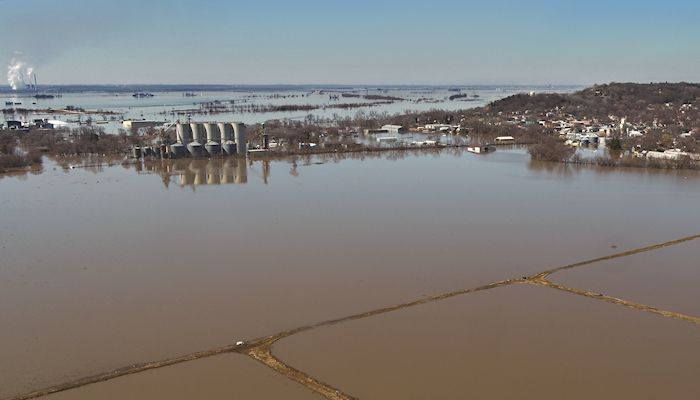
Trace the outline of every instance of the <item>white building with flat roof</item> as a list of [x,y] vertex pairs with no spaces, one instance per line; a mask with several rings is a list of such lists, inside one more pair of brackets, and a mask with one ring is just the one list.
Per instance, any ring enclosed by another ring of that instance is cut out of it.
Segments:
[[385,125],[380,129],[388,133],[400,134],[408,132],[406,128],[400,125],[394,125],[388,124],[390,125]]

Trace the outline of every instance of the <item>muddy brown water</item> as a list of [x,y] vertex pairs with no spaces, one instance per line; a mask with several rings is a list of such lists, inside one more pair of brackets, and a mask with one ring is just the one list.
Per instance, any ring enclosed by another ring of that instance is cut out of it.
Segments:
[[700,195],[700,176],[695,172],[593,169],[530,163],[525,153],[514,148],[479,157],[468,153],[355,155],[340,159],[332,157],[235,163],[218,160],[94,168],[62,168],[46,163],[43,173],[0,178],[0,398],[131,364],[181,355],[430,295],[525,275],[628,248],[697,233],[700,217],[695,211]]
[[685,322],[669,319],[603,302],[531,285],[517,285],[492,289],[392,313],[302,333],[282,340],[273,347],[273,354],[290,364],[356,397],[366,399],[440,399],[463,398],[492,399],[631,399],[696,398],[700,393],[700,384],[696,378],[700,362],[700,326]]
[[120,378],[47,396],[46,400],[121,399],[167,399],[171,400],[208,399],[261,399],[322,400],[321,396],[317,395],[305,388],[290,381],[259,363],[242,355],[230,354],[190,362]]
[[562,271],[548,277],[552,281],[570,287],[591,291],[688,315],[700,317],[700,263],[697,258],[700,254],[700,241],[694,241],[644,254],[634,255],[626,258],[596,263],[585,267]]

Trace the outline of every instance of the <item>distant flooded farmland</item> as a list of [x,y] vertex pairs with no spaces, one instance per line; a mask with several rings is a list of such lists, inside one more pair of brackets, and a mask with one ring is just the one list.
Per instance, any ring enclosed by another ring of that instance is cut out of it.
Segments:
[[[148,97],[135,97],[127,88],[112,86],[87,88],[66,86],[51,89],[62,95],[47,99],[35,99],[27,93],[0,93],[0,101],[13,103],[0,113],[0,125],[12,120],[28,122],[38,118],[45,118],[66,123],[69,128],[90,123],[103,128],[111,134],[123,129],[122,120],[149,120],[164,124],[179,119],[185,121],[189,116],[198,121],[238,121],[250,124],[274,119],[298,120],[311,119],[330,120],[355,116],[359,110],[365,114],[400,113],[409,110],[426,111],[432,109],[458,110],[481,106],[516,93],[535,91],[565,93],[580,89],[580,86],[468,86],[455,88],[428,86],[403,86],[382,88],[372,87],[350,87],[324,88],[312,86],[289,86],[283,87],[267,86],[229,87],[214,90],[206,86],[195,86],[186,92],[173,88],[168,89],[160,88]],[[449,99],[458,92],[465,97]],[[69,109],[67,113],[57,111]]]
[[[700,217],[695,211],[700,200],[700,173],[689,171],[614,170],[531,162],[524,150],[515,148],[480,156],[455,150],[316,156],[277,159],[177,160],[86,167],[74,161],[58,164],[47,159],[41,172],[0,177],[0,399],[147,361],[160,360],[271,335],[281,331],[443,293],[536,274],[547,269],[698,233]],[[419,307],[390,318],[386,315],[284,339],[272,347],[285,362],[361,398],[411,398],[410,393],[460,397],[468,392],[488,397],[487,380],[468,390],[456,382],[468,374],[475,382],[481,365],[515,378],[522,393],[538,393],[547,398],[567,397],[545,376],[593,371],[614,394],[644,394],[645,385],[627,391],[637,375],[647,382],[657,376],[672,386],[687,377],[661,367],[672,360],[688,371],[698,370],[691,347],[697,342],[698,326],[544,287],[504,287],[430,306],[430,313]],[[675,296],[673,284],[654,285],[654,294],[642,293],[651,280],[675,273],[673,268],[655,275],[657,264],[643,261],[654,252],[616,259],[621,276],[596,273],[596,267],[554,274],[547,279],[587,290],[604,290],[606,294],[697,316],[692,295]],[[671,246],[663,257],[664,265],[678,266],[686,280],[698,280],[700,271],[687,267],[698,256],[697,245],[688,244],[678,253]],[[94,385],[95,397],[108,392],[144,399],[153,393],[140,386],[122,393],[123,386],[141,379],[136,375]],[[375,381],[383,357],[393,358],[386,378],[395,382],[378,393]],[[245,378],[233,373],[228,380],[207,379],[207,384],[222,387],[213,397],[229,393],[224,386]],[[572,387],[590,387],[581,394],[602,395],[596,384],[569,376]],[[517,379],[518,368],[531,369],[546,388]],[[149,376],[178,380],[181,367],[167,367]],[[673,386],[678,395],[699,392],[691,381]],[[265,391],[262,382],[259,398],[293,397]],[[652,345],[652,333],[673,346]],[[634,364],[651,360],[643,375]],[[62,398],[80,398],[82,392],[67,391]],[[429,350],[436,344],[448,362]],[[514,395],[495,382],[503,396]],[[626,279],[620,286],[604,280]],[[417,327],[435,323],[431,332]],[[319,350],[339,358],[326,359]],[[184,372],[195,380],[198,371]],[[600,351],[586,353],[584,345]],[[418,380],[425,372],[431,381]]]

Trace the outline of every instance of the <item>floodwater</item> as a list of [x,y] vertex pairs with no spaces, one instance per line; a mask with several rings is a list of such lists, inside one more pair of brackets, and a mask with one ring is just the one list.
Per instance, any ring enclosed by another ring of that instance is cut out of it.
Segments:
[[700,242],[694,241],[671,247],[614,260],[592,264],[583,268],[562,271],[550,276],[550,280],[566,286],[604,294],[626,300],[693,316],[700,317],[700,264],[697,259],[700,254]]
[[700,393],[697,371],[700,367],[700,326],[541,287],[517,285],[497,288],[365,319],[314,330],[284,339],[273,347],[273,353],[289,364],[358,398],[371,399],[439,399],[462,398],[487,399],[625,399],[697,398]]
[[[522,149],[500,149],[495,153],[479,156],[455,150],[336,155],[275,160],[221,160],[66,168],[47,162],[42,173],[0,178],[0,371],[0,398],[141,362],[168,358],[431,295],[536,273],[546,269],[631,248],[698,233],[700,215],[694,212],[700,199],[700,176],[697,172],[578,168],[554,164],[533,164]],[[494,324],[488,331],[492,334],[507,334]],[[492,307],[481,302],[485,313]],[[603,353],[600,364],[609,361]]]
[[118,378],[113,380],[47,396],[46,400],[78,400],[99,399],[103,400],[142,399],[160,399],[177,400],[206,399],[218,400],[243,399],[261,399],[321,400],[322,397],[274,372],[265,366],[242,355],[231,354],[217,356]]
[[[309,105],[322,107],[308,111],[251,113],[238,111],[209,114],[191,114],[194,121],[237,121],[252,124],[274,119],[302,120],[310,116],[317,118],[342,118],[355,116],[358,111],[393,114],[410,110],[425,111],[436,108],[448,110],[457,110],[477,107],[514,94],[532,91],[543,92],[571,92],[582,88],[573,86],[533,87],[523,86],[507,87],[487,86],[461,87],[461,92],[453,92],[444,87],[398,87],[382,89],[368,88],[321,89],[317,87],[302,87],[282,89],[271,88],[263,90],[248,89],[215,91],[195,91],[196,97],[186,97],[184,92],[176,91],[153,92],[154,97],[134,98],[131,92],[69,92],[53,99],[35,99],[9,93],[0,94],[0,102],[12,101],[22,103],[14,107],[32,110],[61,109],[71,106],[91,111],[111,111],[116,114],[72,115],[48,114],[36,111],[26,114],[0,113],[0,124],[8,120],[30,121],[40,118],[57,119],[69,123],[72,128],[90,119],[108,132],[115,133],[122,128],[121,119],[143,119],[166,122],[187,119],[188,110],[199,110],[202,104],[218,101],[226,105],[230,104],[252,106]],[[362,96],[367,95],[391,96],[403,99],[389,104],[378,104],[371,107],[349,108],[332,108],[336,104],[350,104],[375,102],[361,97],[340,97],[336,100],[330,98],[343,92]],[[469,95],[468,100],[448,100],[449,96],[459,93]]]

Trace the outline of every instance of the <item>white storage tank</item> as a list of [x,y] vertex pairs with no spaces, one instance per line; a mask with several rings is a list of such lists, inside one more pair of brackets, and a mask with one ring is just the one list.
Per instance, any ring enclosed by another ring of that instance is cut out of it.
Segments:
[[219,128],[217,124],[215,123],[205,123],[204,128],[206,132],[207,142],[216,142],[216,143],[220,142],[220,137]]
[[234,136],[236,144],[237,154],[240,155],[246,155],[247,151],[247,141],[246,128],[243,123],[233,123]]
[[224,154],[229,155],[233,155],[237,154],[236,143],[230,140],[229,140],[222,142],[221,148]]
[[233,141],[234,139],[234,132],[233,127],[231,123],[218,123],[218,127],[220,135],[221,141],[222,143],[226,141]]
[[183,145],[187,145],[192,139],[192,131],[190,125],[188,124],[177,123],[176,128],[176,138],[177,142]]
[[199,143],[200,142],[193,141],[187,145],[188,152],[194,157],[200,157],[206,155],[205,151],[204,146]]
[[219,143],[220,139],[220,135],[218,125],[215,123],[204,123],[204,128],[206,133],[207,141],[206,139],[205,149],[210,156],[215,156],[221,154],[221,146]]
[[229,155],[235,155],[237,151],[236,148],[236,144],[234,141],[234,126],[230,123],[219,123],[219,129],[221,137],[222,150],[224,154]]
[[185,156],[187,152],[186,146],[180,143],[177,143],[170,146],[170,151],[172,159],[173,158],[180,158]]
[[205,142],[205,133],[203,124],[199,123],[190,123],[191,130],[192,134],[192,141],[200,144],[204,144]]
[[221,154],[221,146],[218,142],[210,141],[205,144],[205,149],[207,153],[211,156],[216,156]]

